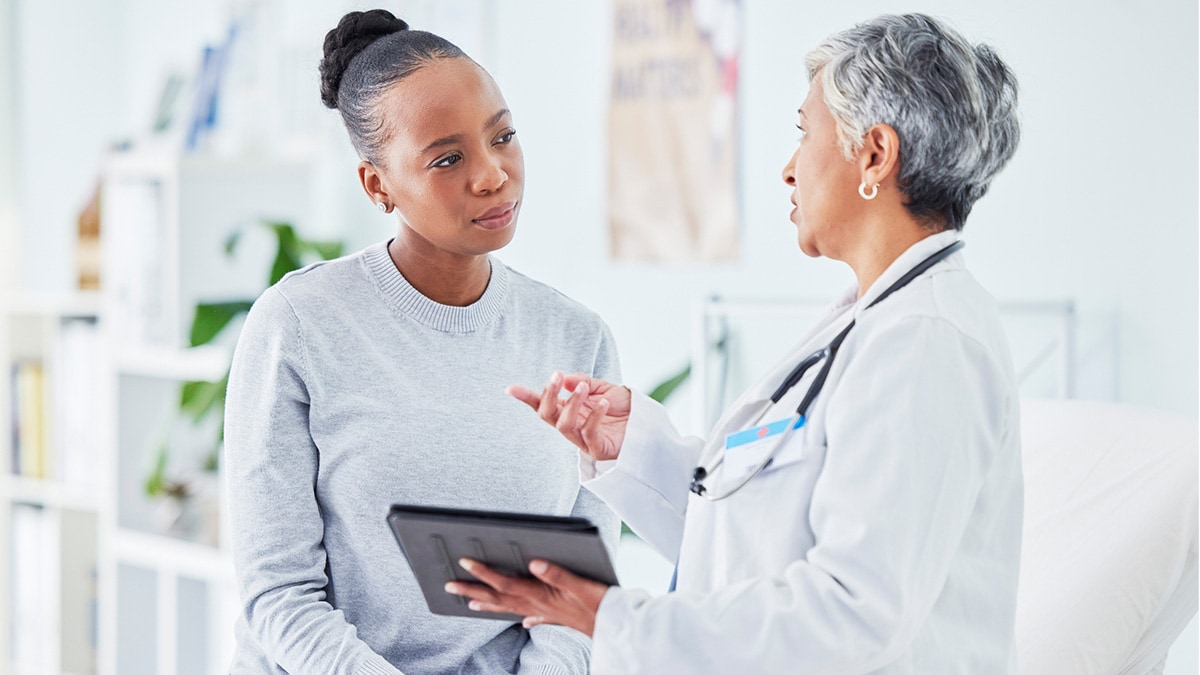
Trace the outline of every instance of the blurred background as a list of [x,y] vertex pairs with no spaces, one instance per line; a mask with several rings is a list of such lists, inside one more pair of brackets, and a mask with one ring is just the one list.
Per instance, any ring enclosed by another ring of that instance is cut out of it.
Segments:
[[[243,309],[280,271],[341,249],[350,252],[394,235],[395,220],[377,213],[357,183],[355,155],[336,114],[320,105],[316,70],[324,35],[345,11],[379,6],[459,44],[494,76],[510,105],[527,160],[526,194],[516,239],[497,255],[516,270],[552,285],[602,315],[616,336],[627,385],[647,393],[692,367],[665,403],[681,428],[703,434],[715,409],[764,368],[853,279],[846,266],[799,253],[781,169],[796,147],[796,111],[808,88],[802,56],[825,36],[883,12],[921,11],[944,19],[971,39],[992,44],[1020,79],[1023,138],[1015,157],[974,209],[964,233],[970,269],[1006,309],[1024,396],[1118,401],[1196,418],[1198,409],[1197,4],[1190,0],[1050,0],[985,3],[945,0],[839,3],[745,0],[737,14],[737,254],[724,262],[616,260],[609,225],[609,106],[615,0],[421,0],[368,3],[330,0],[0,0],[0,354],[11,373],[0,385],[0,448],[13,467],[1,484],[0,673],[223,673],[231,646],[231,573],[224,545],[218,457],[223,378]],[[624,584],[664,591],[671,567],[627,537],[617,563]],[[1195,619],[1172,649],[1167,674],[1198,673]],[[197,304],[210,308],[205,321],[193,321]],[[721,336],[731,337],[715,356],[710,345]]]

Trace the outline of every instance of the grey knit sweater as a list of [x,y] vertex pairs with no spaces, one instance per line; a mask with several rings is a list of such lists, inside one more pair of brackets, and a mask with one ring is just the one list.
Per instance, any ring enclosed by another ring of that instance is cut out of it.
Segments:
[[390,505],[398,502],[586,517],[600,525],[611,552],[618,536],[618,521],[596,497],[578,487],[577,451],[523,404],[503,394],[507,384],[541,387],[552,371],[583,372],[619,382],[618,361],[610,333],[598,316],[552,289],[515,272],[494,258],[485,295],[469,307],[444,306],[425,298],[402,277],[381,242],[358,253],[291,273],[261,296],[249,314],[235,352],[227,396],[225,450],[233,549],[242,609],[231,673],[395,674],[476,673],[587,673],[590,641],[582,634],[559,626],[524,630],[519,623],[432,615],[385,520]]

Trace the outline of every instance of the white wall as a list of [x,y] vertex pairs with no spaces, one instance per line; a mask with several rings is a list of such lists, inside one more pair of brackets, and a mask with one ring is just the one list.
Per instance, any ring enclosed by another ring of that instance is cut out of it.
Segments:
[[[554,283],[603,314],[617,334],[629,383],[646,388],[686,361],[688,318],[694,300],[716,292],[728,297],[830,297],[850,281],[849,271],[837,264],[806,259],[795,247],[786,189],[778,173],[795,146],[794,113],[806,91],[802,55],[823,36],[881,12],[921,10],[948,20],[971,38],[991,42],[1014,68],[1020,81],[1024,139],[1014,159],[975,208],[965,232],[969,265],[1000,300],[1075,299],[1080,310],[1081,395],[1162,407],[1195,416],[1197,408],[1197,12],[1195,2],[1175,0],[1150,6],[1130,1],[981,3],[935,0],[917,6],[878,0],[854,3],[747,2],[742,88],[744,258],[738,265],[667,267],[609,262],[605,229],[605,109],[609,7],[605,2],[571,3],[533,0],[500,4],[494,71],[513,109],[527,157],[528,183],[520,234],[503,256],[521,270]],[[576,25],[587,29],[532,28]]]

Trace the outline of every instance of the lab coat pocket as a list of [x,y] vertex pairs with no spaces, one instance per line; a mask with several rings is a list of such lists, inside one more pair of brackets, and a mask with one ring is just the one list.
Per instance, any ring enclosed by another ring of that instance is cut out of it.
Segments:
[[763,469],[762,473],[772,473],[776,471],[810,461],[813,455],[822,455],[824,448],[820,444],[812,443],[806,429],[802,428],[790,436],[779,448]]
[[[752,441],[739,441],[738,437],[749,432],[730,435],[727,440],[726,455],[724,461],[722,485],[728,490],[730,486],[743,484],[757,471],[761,474],[803,461],[806,455],[804,428],[797,429],[781,438],[771,427],[776,425],[768,425],[760,428],[757,434],[759,438]],[[779,424],[785,424],[788,420],[782,420]]]

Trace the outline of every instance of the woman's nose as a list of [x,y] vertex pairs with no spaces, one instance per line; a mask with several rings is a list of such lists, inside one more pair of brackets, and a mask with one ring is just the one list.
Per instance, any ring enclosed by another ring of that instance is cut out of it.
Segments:
[[508,181],[508,174],[503,167],[501,157],[489,157],[480,168],[473,182],[472,188],[475,193],[490,193],[499,189]]

